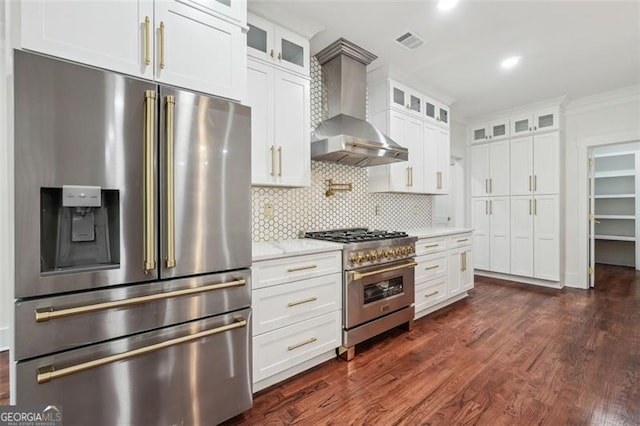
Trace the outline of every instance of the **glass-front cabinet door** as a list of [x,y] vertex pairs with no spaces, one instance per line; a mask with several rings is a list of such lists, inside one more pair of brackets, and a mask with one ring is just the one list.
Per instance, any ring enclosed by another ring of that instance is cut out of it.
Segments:
[[488,140],[489,136],[488,128],[486,124],[479,124],[471,127],[470,132],[470,137],[471,143],[477,143],[484,142]]
[[450,119],[449,114],[449,107],[441,104],[439,105],[438,105],[436,121],[442,126],[448,128]]
[[277,64],[294,71],[307,75],[309,75],[310,69],[309,42],[304,38],[283,28],[275,26],[275,61]]
[[502,120],[497,120],[490,123],[489,127],[490,133],[490,139],[499,139],[508,138],[510,134],[509,119],[500,119]]
[[533,122],[531,114],[527,114],[523,115],[517,116],[511,118],[511,136],[515,136],[520,135],[527,134],[533,131]]
[[252,56],[262,60],[272,61],[275,57],[274,44],[273,45],[274,29],[273,24],[257,16],[249,14],[248,19],[248,24],[249,30],[247,34],[247,53]]
[[558,120],[559,116],[559,112],[558,108],[549,108],[551,109],[538,111],[534,114],[534,118],[533,122],[534,126],[534,131],[541,131],[554,130],[559,128],[559,124]]
[[424,102],[424,115],[429,119],[435,122],[436,120],[437,109],[436,104],[434,101],[428,98],[425,98],[423,102]]
[[391,105],[400,108],[405,111],[413,114],[421,117],[423,108],[422,109],[423,102],[420,94],[403,85],[391,80],[390,83],[390,93]]

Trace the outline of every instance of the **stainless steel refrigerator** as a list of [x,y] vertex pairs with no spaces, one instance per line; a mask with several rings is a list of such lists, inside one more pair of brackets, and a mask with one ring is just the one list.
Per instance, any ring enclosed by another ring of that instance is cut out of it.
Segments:
[[251,407],[251,341],[250,108],[232,102],[21,51],[15,51],[15,216],[16,220],[15,347],[18,405],[62,405],[65,425],[216,424]]

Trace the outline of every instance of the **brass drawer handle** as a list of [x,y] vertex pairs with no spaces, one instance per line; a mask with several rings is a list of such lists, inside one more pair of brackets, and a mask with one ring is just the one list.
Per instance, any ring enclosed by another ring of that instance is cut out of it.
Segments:
[[458,243],[468,241],[468,238],[463,238],[465,239],[458,239],[457,242],[460,242]]
[[398,270],[417,266],[416,262],[403,263],[403,264],[390,267],[386,268],[379,269],[374,271],[364,273],[356,272],[351,271],[351,279],[354,281],[381,273],[394,271]]
[[425,270],[431,270],[439,268],[440,265],[435,265],[427,267],[426,266]]
[[294,350],[298,348],[306,345],[312,343],[316,342],[318,339],[314,337],[311,337],[311,338],[305,341],[289,346],[288,346],[287,350],[290,351]]
[[182,337],[169,340],[163,342],[118,354],[60,369],[56,369],[53,365],[42,367],[37,369],[37,383],[41,384],[49,382],[55,379],[61,378],[116,362],[128,359],[163,349],[180,344],[197,340],[205,337],[247,326],[247,321],[243,318],[239,318],[234,323],[209,330]]
[[318,267],[317,265],[313,264],[312,265],[308,265],[299,267],[290,268],[286,271],[290,272],[293,272],[305,270],[314,269]]
[[425,298],[427,298],[435,295],[439,293],[439,291],[435,291],[431,293],[425,295]]
[[312,302],[318,300],[318,297],[313,296],[306,299],[304,299],[297,301],[288,303],[287,307],[291,307],[307,303]]
[[160,300],[162,300],[189,295],[228,288],[242,286],[247,283],[243,278],[230,282],[215,284],[163,293],[159,293],[122,300],[101,303],[77,307],[58,310],[54,310],[51,308],[40,308],[35,311],[35,316],[36,322],[43,322],[55,319],[110,309],[119,308]]
[[431,244],[425,245],[425,248],[430,248],[437,247],[441,244],[437,243],[433,243],[435,244]]

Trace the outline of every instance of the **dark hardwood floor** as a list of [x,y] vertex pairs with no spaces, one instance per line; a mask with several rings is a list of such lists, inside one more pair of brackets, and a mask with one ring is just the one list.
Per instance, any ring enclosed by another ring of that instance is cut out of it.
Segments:
[[411,332],[392,331],[358,347],[356,358],[350,363],[333,360],[256,395],[252,410],[227,422],[228,425],[285,424],[444,424],[517,425],[540,424],[554,425],[571,424],[617,425],[640,424],[640,276],[634,269],[599,266],[595,290],[554,290],[477,277],[476,286],[467,300],[459,302],[446,310],[416,321]]
[[5,351],[0,353],[0,405],[9,405],[9,366],[8,368],[9,360],[9,351]]
[[[226,425],[289,424],[445,424],[517,425],[540,424],[584,424],[605,425],[640,424],[640,274],[629,268],[598,266],[595,290],[554,290],[477,277],[471,296],[447,309],[417,321],[412,332],[393,330],[359,346],[353,362],[333,360],[256,395],[253,409],[229,421]],[[0,404],[8,404],[7,352],[0,354]]]

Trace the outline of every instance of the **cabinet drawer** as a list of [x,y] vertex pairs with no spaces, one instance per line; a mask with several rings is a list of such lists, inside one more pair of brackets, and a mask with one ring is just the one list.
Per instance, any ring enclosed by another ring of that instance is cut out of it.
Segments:
[[437,253],[428,255],[420,256],[415,259],[418,264],[415,268],[415,281],[417,285],[443,275],[447,275],[447,256],[446,252]]
[[254,316],[253,331],[254,336],[321,315],[341,309],[342,276],[340,273],[258,289],[253,291],[253,312]]
[[461,234],[453,235],[449,236],[448,248],[452,249],[453,248],[468,246],[472,244],[472,233],[465,233]]
[[446,249],[446,244],[447,240],[446,237],[439,237],[437,238],[431,238],[421,239],[416,242],[416,256],[437,252],[441,251]]
[[417,285],[415,291],[415,312],[417,313],[422,310],[426,309],[441,302],[447,298],[447,275],[430,281],[421,285]]
[[253,289],[261,288],[296,280],[311,278],[335,273],[342,272],[342,251],[334,251],[330,252],[310,255],[296,256],[259,262],[254,263],[252,267],[253,279]]
[[253,382],[255,383],[313,358],[336,348],[340,345],[341,311],[336,311],[331,313],[272,331],[253,338]]

